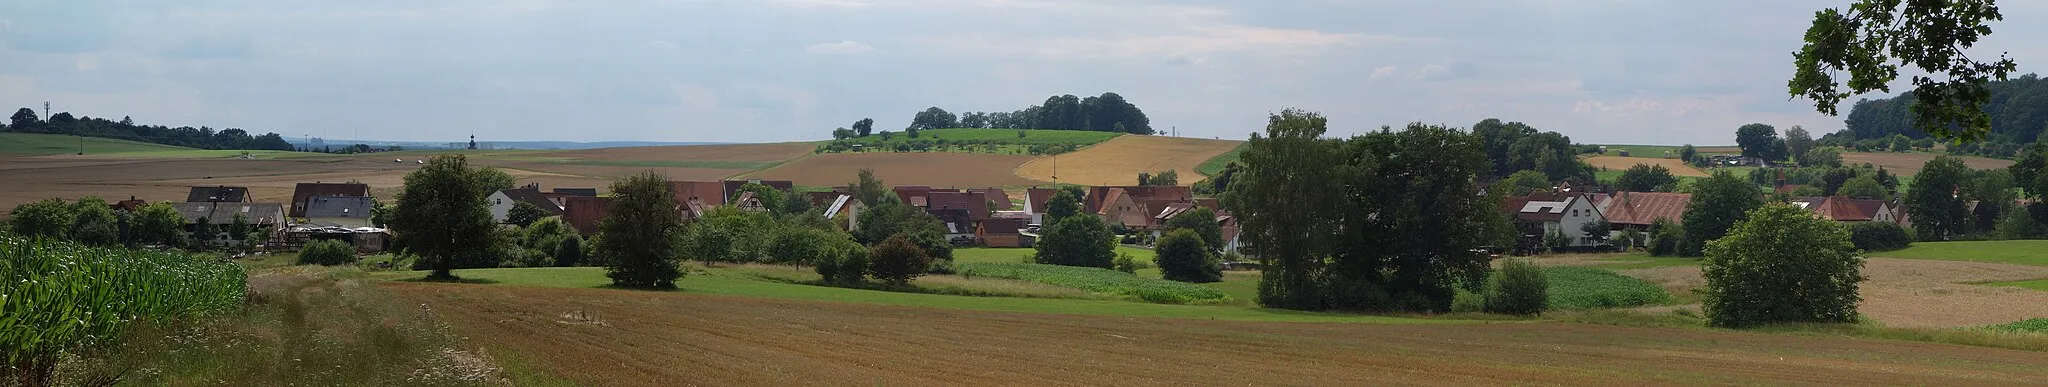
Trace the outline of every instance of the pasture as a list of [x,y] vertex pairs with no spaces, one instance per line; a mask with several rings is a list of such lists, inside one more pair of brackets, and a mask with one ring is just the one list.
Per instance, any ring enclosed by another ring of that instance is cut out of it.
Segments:
[[1041,157],[1016,168],[1016,175],[1029,180],[1088,185],[1136,185],[1136,174],[1141,172],[1154,173],[1173,169],[1179,176],[1179,183],[1186,185],[1202,179],[1198,168],[1212,159],[1236,149],[1242,142],[1220,140],[1151,136],[1122,136],[1079,151],[1062,155]]
[[123,140],[88,137],[84,138],[67,135],[5,132],[0,134],[0,154],[11,155],[75,155],[82,150],[88,155],[113,154],[141,152],[171,152],[197,150],[190,148]]

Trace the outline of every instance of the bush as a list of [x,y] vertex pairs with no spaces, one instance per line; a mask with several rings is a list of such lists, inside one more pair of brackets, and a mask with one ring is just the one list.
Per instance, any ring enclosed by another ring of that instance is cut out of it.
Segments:
[[847,243],[835,249],[832,253],[820,258],[815,269],[821,276],[825,282],[844,284],[861,282],[865,280],[868,266],[868,249],[857,244]]
[[1134,273],[1138,269],[1136,260],[1128,254],[1119,252],[1114,262],[1115,270],[1126,273]]
[[1858,249],[1869,252],[1886,251],[1902,249],[1908,247],[1913,240],[1904,227],[1894,223],[1872,221],[1856,223],[1848,227],[1851,242]]
[[307,265],[319,265],[330,266],[354,263],[357,258],[353,246],[346,242],[337,240],[315,240],[306,244],[304,248],[298,254],[298,264]]
[[971,263],[958,265],[961,276],[1003,278],[1036,282],[1079,289],[1090,292],[1133,297],[1147,302],[1179,304],[1207,302],[1226,300],[1228,296],[1218,289],[1200,285],[1140,277],[1130,274],[1102,268],[1091,268],[1038,264],[1014,264]]
[[932,259],[925,273],[928,274],[939,274],[944,275],[957,274],[951,259]]
[[1052,225],[1035,244],[1037,262],[1043,264],[1105,268],[1113,268],[1115,242],[1114,237],[1102,220],[1093,215],[1077,215],[1060,220]]
[[563,267],[571,267],[583,264],[584,256],[582,249],[582,242],[581,238],[572,235],[560,240],[554,251],[555,265]]
[[925,273],[931,263],[931,257],[921,248],[904,236],[899,235],[888,239],[872,247],[869,252],[869,271],[875,278],[887,281],[896,286],[904,286],[912,279]]
[[1155,263],[1161,268],[1163,278],[1168,280],[1198,283],[1217,282],[1221,280],[1221,266],[1205,245],[1202,236],[1192,229],[1183,228],[1168,233],[1161,241],[1156,251]]
[[1536,315],[1548,310],[1548,286],[1545,273],[1533,265],[1521,260],[1508,260],[1496,273],[1498,280],[1492,282],[1486,289],[1484,311],[1490,313],[1520,315]]
[[1781,322],[1807,322],[1840,323],[1853,322],[1857,316],[1858,286],[1863,259],[1857,255],[1846,231],[1829,221],[1817,218],[1800,208],[1779,204],[1753,210],[1725,236],[1708,244],[1702,269],[1706,282],[1703,306],[1710,324],[1723,327],[1742,327]]
[[1677,245],[1684,239],[1683,230],[1676,225],[1665,219],[1659,218],[1651,226],[1647,249],[1652,256],[1669,256],[1678,254]]

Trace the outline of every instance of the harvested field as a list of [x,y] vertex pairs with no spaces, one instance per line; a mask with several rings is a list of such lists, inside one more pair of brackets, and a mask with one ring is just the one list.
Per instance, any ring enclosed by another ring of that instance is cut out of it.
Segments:
[[[1843,163],[1848,164],[1857,164],[1870,163],[1881,167],[1904,176],[1914,176],[1920,171],[1925,163],[1941,155],[1928,153],[1858,152],[1842,153]],[[2014,161],[1973,156],[1954,156],[1961,158],[1967,166],[1973,169],[2006,168],[2015,163]]]
[[1032,159],[1032,156],[933,152],[929,153],[876,153],[837,153],[813,155],[772,168],[745,175],[753,178],[793,180],[797,185],[816,186],[844,185],[855,180],[860,169],[871,168],[879,179],[892,186],[921,185],[940,187],[995,187],[1036,185],[1048,183],[1017,176],[1011,172]]
[[1057,156],[1041,157],[1015,169],[1016,174],[1027,179],[1053,182],[1057,163],[1057,180],[1061,183],[1089,185],[1134,185],[1138,174],[1174,170],[1180,177],[1179,183],[1190,184],[1202,179],[1198,169],[1204,163],[1215,157],[1236,149],[1242,141],[1131,135],[1118,137],[1079,151]]
[[1707,177],[1709,175],[1677,159],[1672,159],[1644,157],[1596,156],[1583,159],[1589,164],[1597,168],[1603,167],[1615,171],[1627,170],[1637,164],[1661,165],[1668,169],[1676,176]]
[[690,161],[771,163],[783,161],[809,154],[815,149],[816,145],[809,143],[773,143],[769,144],[742,144],[607,148],[544,153],[540,156],[609,161]]
[[803,383],[913,385],[1221,385],[1274,384],[1326,385],[1621,384],[1756,384],[1760,383],[1966,385],[2030,383],[2048,379],[2048,357],[2029,352],[1938,344],[1762,334],[1696,329],[1643,328],[1552,323],[1508,323],[1465,325],[1385,325],[1233,322],[985,312],[597,289],[557,289],[483,285],[387,282],[381,284],[409,303],[423,303],[492,356],[526,358],[534,370],[550,372],[580,385],[778,385]]
[[[373,194],[389,198],[402,184],[402,176],[419,166],[411,163],[394,163],[382,158],[314,157],[285,159],[189,158],[167,159],[140,159],[61,156],[0,157],[0,181],[8,182],[8,188],[0,191],[0,209],[10,209],[18,204],[53,197],[70,200],[86,196],[97,196],[113,201],[134,197],[150,201],[183,201],[190,186],[231,185],[249,187],[253,201],[279,203],[288,201],[295,183],[316,181],[339,182],[354,180],[371,185]],[[509,168],[505,169],[522,182],[539,182],[547,187],[568,186],[605,187],[610,180]]]
[[[2048,278],[2048,268],[1995,263],[1872,258],[1862,272],[1868,279],[1861,285],[1861,295],[1864,300],[1859,311],[1886,326],[1914,328],[1970,327],[2011,322],[2022,319],[2048,317],[2048,292],[2009,287],[1970,285],[1976,283]],[[1687,266],[1624,270],[1618,272],[1658,284],[1673,292],[1687,292],[1704,284],[1699,268]]]

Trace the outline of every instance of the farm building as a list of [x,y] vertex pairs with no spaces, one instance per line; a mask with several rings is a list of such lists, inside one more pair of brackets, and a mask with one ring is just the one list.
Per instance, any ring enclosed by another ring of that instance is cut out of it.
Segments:
[[551,216],[558,216],[563,214],[563,209],[560,204],[539,190],[537,186],[529,186],[524,188],[504,190],[492,193],[487,199],[493,219],[495,222],[503,223],[507,221],[511,209],[521,202],[532,204],[546,212]]
[[1879,222],[1896,223],[1891,205],[1883,200],[1855,199],[1844,196],[1833,196],[1825,198],[1817,204],[1807,208],[1821,218],[1838,222]]
[[217,238],[210,243],[219,243],[228,242],[224,227],[232,223],[235,216],[239,214],[252,226],[276,230],[290,223],[285,216],[282,204],[272,203],[230,203],[189,202],[185,203],[169,203],[185,219],[184,230],[188,235],[196,229],[198,223],[203,220],[213,227]]
[[1083,198],[1084,212],[1099,215],[1107,222],[1113,225],[1120,225],[1135,230],[1153,230],[1164,223],[1157,222],[1157,215],[1176,204],[1191,204],[1195,202],[1191,187],[1179,186],[1096,186],[1089,189],[1087,197]]
[[982,221],[980,230],[977,235],[986,247],[1007,247],[1011,248],[1032,247],[1032,241],[1022,234],[1026,219],[1010,218],[994,218]]
[[1597,236],[1604,239],[1605,235],[1591,235],[1583,229],[1584,225],[1605,220],[1594,200],[1586,195],[1572,194],[1538,193],[1533,195],[1507,198],[1503,201],[1504,209],[1511,212],[1524,247],[1539,245],[1550,234],[1561,234],[1568,238],[1570,247],[1589,247],[1598,245]]
[[605,197],[570,197],[565,200],[566,204],[563,220],[582,234],[587,236],[596,234],[598,230],[598,225],[606,215],[611,198]]
[[690,203],[694,200],[704,205],[713,207],[725,205],[727,201],[723,183],[712,181],[668,181],[669,187],[677,203]]
[[1051,188],[1041,188],[1034,187],[1026,189],[1026,198],[1023,211],[1031,216],[1030,224],[1044,224],[1044,215],[1047,210],[1046,207],[1052,196],[1056,195],[1059,190]]
[[191,187],[185,202],[191,203],[212,202],[249,202],[248,188],[244,187],[220,186],[212,187]]
[[373,198],[358,196],[322,196],[309,199],[308,208],[305,214],[306,223],[322,226],[351,227],[370,227],[374,202]]
[[1637,192],[1622,192],[1614,194],[1612,198],[1599,204],[1599,211],[1615,229],[1634,228],[1645,230],[1658,219],[1664,219],[1675,224],[1680,223],[1684,213],[1691,200],[1691,194],[1679,193]]
[[330,183],[317,182],[313,183],[298,183],[295,187],[293,197],[287,215],[296,218],[306,217],[306,213],[311,198],[318,197],[340,196],[351,197],[365,197],[370,196],[368,184],[358,183]]

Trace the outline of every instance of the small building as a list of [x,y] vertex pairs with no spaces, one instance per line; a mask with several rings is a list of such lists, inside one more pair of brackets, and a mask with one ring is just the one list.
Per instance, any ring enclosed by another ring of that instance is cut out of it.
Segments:
[[[1609,235],[1595,235],[1583,229],[1586,224],[1599,222],[1605,219],[1592,200],[1583,195],[1538,193],[1530,196],[1508,198],[1504,202],[1513,212],[1517,229],[1525,242],[1533,240],[1539,247],[1546,236],[1559,233],[1569,239],[1568,247],[1591,247],[1600,245],[1597,239],[1603,239]],[[1598,230],[1597,233],[1610,234],[1612,230]]]
[[1846,223],[1863,222],[1876,222],[1897,223],[1893,211],[1887,202],[1881,200],[1859,199],[1854,199],[1844,196],[1832,196],[1824,199],[1820,203],[1809,208],[1817,216],[1823,219]]
[[295,188],[287,215],[296,218],[304,218],[311,198],[336,196],[349,197],[370,197],[369,185],[360,183],[330,183],[316,182],[314,183],[298,183]]
[[208,202],[250,202],[248,188],[244,187],[222,185],[210,187],[191,187],[185,202],[193,203]]
[[487,199],[494,222],[503,223],[508,222],[510,210],[522,202],[531,204],[539,208],[551,216],[559,216],[563,214],[563,207],[540,191],[536,185],[522,188],[503,190],[492,193]]
[[976,235],[986,247],[1016,248],[1032,247],[1031,241],[1022,234],[1026,219],[1010,218],[994,218],[981,221],[981,226]]

